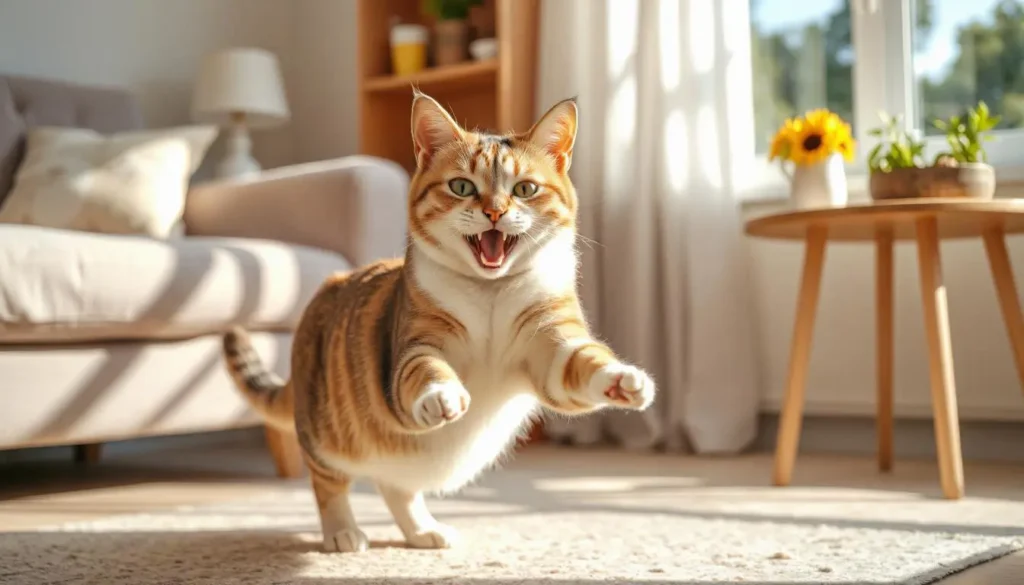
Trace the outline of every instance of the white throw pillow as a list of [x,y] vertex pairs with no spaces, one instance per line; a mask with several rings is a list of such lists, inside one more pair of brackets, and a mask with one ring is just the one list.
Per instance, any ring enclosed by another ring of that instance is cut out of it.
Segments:
[[218,133],[217,126],[196,125],[164,129],[135,131],[104,135],[92,130],[77,128],[38,127],[30,130],[26,138],[25,156],[15,175],[13,187],[0,210],[0,222],[26,224],[84,231],[118,234],[139,234],[164,239],[173,237],[183,214],[189,182]]

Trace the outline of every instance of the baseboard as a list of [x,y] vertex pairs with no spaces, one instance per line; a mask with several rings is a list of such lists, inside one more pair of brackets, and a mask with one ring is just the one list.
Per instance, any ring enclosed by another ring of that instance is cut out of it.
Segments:
[[[101,459],[188,448],[197,448],[202,449],[215,447],[263,445],[263,427],[246,428],[174,435],[146,437],[102,443]],[[59,461],[72,461],[73,446],[50,446],[0,451],[0,465],[24,462]]]
[[[872,455],[877,450],[874,420],[868,417],[806,416],[803,421],[799,452],[808,453]],[[1024,426],[1020,422],[960,421],[963,458],[967,460],[1006,462],[1024,462]],[[894,431],[894,449],[896,458],[932,458],[936,456],[933,427],[931,420],[913,419],[896,420]],[[778,414],[763,414],[760,419],[758,434],[752,449],[769,452],[774,450],[778,425]]]
[[[875,451],[875,422],[870,417],[808,416],[803,420],[800,451],[808,453],[872,455]],[[151,437],[104,443],[103,458],[187,448],[209,448],[229,445],[262,446],[264,439],[262,427],[251,428],[158,437]],[[983,461],[1024,462],[1024,426],[1017,422],[995,422],[961,421],[962,450],[965,459]],[[896,422],[894,437],[895,454],[899,458],[935,458],[935,448],[932,422],[920,419],[901,419]],[[0,464],[28,461],[72,461],[72,446],[61,446],[0,451]],[[760,417],[758,433],[751,449],[758,452],[774,451],[778,422],[777,414],[764,414]]]

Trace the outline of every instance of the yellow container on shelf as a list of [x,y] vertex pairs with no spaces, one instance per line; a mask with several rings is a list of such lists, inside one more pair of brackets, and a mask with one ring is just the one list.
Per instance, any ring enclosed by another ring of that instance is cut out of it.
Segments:
[[410,75],[423,70],[426,66],[427,56],[428,31],[425,26],[412,24],[397,24],[391,28],[390,39],[393,74],[401,76]]

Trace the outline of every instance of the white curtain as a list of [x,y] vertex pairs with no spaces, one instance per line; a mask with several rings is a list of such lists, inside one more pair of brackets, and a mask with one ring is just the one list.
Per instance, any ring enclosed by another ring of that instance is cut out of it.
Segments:
[[616,412],[572,420],[549,418],[545,428],[551,436],[581,445],[609,438],[629,448],[661,447],[704,453],[734,453],[746,447],[755,435],[759,402],[751,299],[736,184],[752,154],[753,129],[747,0],[542,0],[538,106],[541,112],[561,98],[577,96],[581,115],[571,174],[579,194],[582,261],[581,298],[593,327],[620,355],[650,371],[659,387],[659,398],[649,416]]

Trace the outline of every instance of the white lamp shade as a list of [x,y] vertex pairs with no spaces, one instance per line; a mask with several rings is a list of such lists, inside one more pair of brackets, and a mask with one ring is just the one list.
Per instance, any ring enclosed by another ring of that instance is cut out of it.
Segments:
[[265,128],[285,122],[290,116],[279,64],[275,55],[268,51],[256,48],[233,48],[207,55],[202,62],[194,90],[192,109],[194,120],[225,125],[231,118],[232,114],[240,113],[245,115],[246,125],[251,128]]

